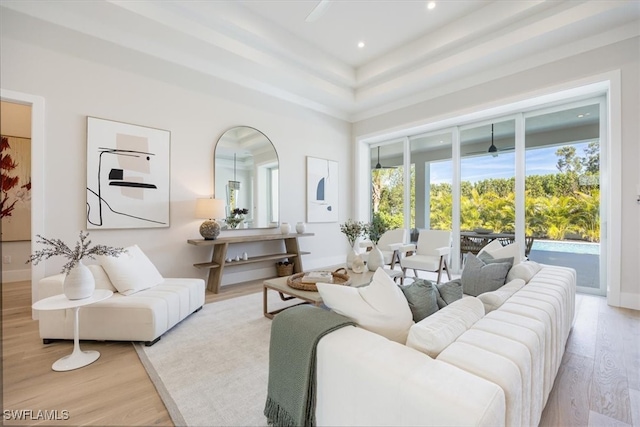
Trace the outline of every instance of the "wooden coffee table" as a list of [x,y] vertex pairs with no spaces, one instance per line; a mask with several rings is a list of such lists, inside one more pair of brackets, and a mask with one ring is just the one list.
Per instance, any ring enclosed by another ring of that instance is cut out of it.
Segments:
[[[263,281],[263,313],[265,317],[272,319],[274,315],[288,308],[298,305],[308,303],[319,307],[323,301],[318,291],[306,291],[293,288],[287,285],[287,281],[288,277],[280,277],[278,278],[270,279]],[[286,301],[294,299],[298,299],[302,302],[287,307],[272,311],[268,311],[268,293],[269,289],[278,292],[281,300]],[[346,273],[351,277],[351,284],[348,286],[355,287],[366,285],[372,280],[374,272],[366,271],[363,273],[354,273],[351,269]],[[403,272],[396,270],[392,270],[384,269],[392,278],[401,277]],[[338,267],[334,268],[329,267],[321,271],[333,271]]]

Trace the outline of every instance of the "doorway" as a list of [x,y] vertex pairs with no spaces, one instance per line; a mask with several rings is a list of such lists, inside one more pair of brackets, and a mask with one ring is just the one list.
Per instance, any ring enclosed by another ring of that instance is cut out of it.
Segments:
[[[0,100],[30,106],[31,110],[31,228],[31,242],[35,241],[38,234],[45,235],[44,222],[44,158],[45,118],[44,111],[45,105],[44,98],[28,94],[8,90],[4,89],[0,89]],[[32,302],[36,302],[38,298],[37,291],[37,285],[39,280],[45,276],[45,267],[43,262],[36,266],[31,265],[31,286]],[[32,318],[37,319],[36,312],[32,310]]]

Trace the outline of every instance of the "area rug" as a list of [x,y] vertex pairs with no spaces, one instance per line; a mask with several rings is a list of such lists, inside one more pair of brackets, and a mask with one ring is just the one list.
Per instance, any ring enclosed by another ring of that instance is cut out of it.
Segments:
[[[271,321],[262,315],[262,292],[205,305],[201,311],[193,314],[165,334],[160,341],[150,347],[134,344],[139,356],[170,414],[175,425],[180,426],[267,426],[263,412],[266,399],[268,374],[268,352]],[[276,293],[270,293],[269,310],[292,303],[281,303]]]

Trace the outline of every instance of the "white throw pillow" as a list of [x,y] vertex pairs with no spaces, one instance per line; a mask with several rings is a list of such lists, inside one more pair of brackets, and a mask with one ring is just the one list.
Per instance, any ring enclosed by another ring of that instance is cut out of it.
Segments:
[[434,359],[446,348],[484,316],[485,312],[483,303],[477,297],[464,297],[461,299],[453,302],[435,313],[412,326],[409,332],[406,345],[426,354]]
[[529,282],[535,274],[536,274],[541,270],[542,266],[534,261],[524,261],[519,264],[512,267],[507,276],[507,282],[516,279],[520,279],[524,280],[525,284]]
[[501,243],[496,239],[495,239],[489,243],[489,244],[482,248],[478,255],[483,252],[487,252],[495,258],[498,259],[504,258],[508,258],[512,257],[514,266],[520,263],[522,261],[519,244],[515,242],[503,247]]
[[375,272],[371,283],[367,286],[357,288],[323,283],[318,283],[317,287],[325,305],[337,313],[352,319],[362,328],[383,336],[391,340],[404,344],[409,330],[413,324],[412,314],[404,294],[382,268],[378,268]]
[[138,246],[134,245],[126,248],[125,252],[116,257],[104,256],[97,257],[109,278],[119,293],[126,295],[130,295],[157,285],[163,281],[164,279],[160,273]]
[[95,281],[95,289],[103,289],[110,290],[113,292],[117,292],[117,289],[113,285],[108,276],[101,265],[93,264],[89,264],[91,265],[87,265],[93,276]]

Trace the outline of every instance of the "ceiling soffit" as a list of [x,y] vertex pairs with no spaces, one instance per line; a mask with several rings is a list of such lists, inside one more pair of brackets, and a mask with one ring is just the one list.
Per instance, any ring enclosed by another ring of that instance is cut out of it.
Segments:
[[[575,54],[575,47],[588,38],[593,49],[600,34],[606,34],[601,43],[611,43],[639,35],[640,4],[634,1],[582,2],[547,2],[541,1],[491,2],[412,41],[379,56],[356,68],[340,60],[237,2],[140,2],[118,1],[66,2],[25,2],[4,0],[1,5],[15,11],[176,64],[346,120],[355,121],[378,114],[388,108],[397,108],[425,100],[429,89],[448,87],[458,91],[457,82],[465,80],[471,85],[474,78],[488,78],[486,70],[498,71],[490,75],[495,78],[510,65],[519,62],[530,67]],[[552,49],[555,55],[542,55]],[[415,93],[426,92],[417,99]]]

